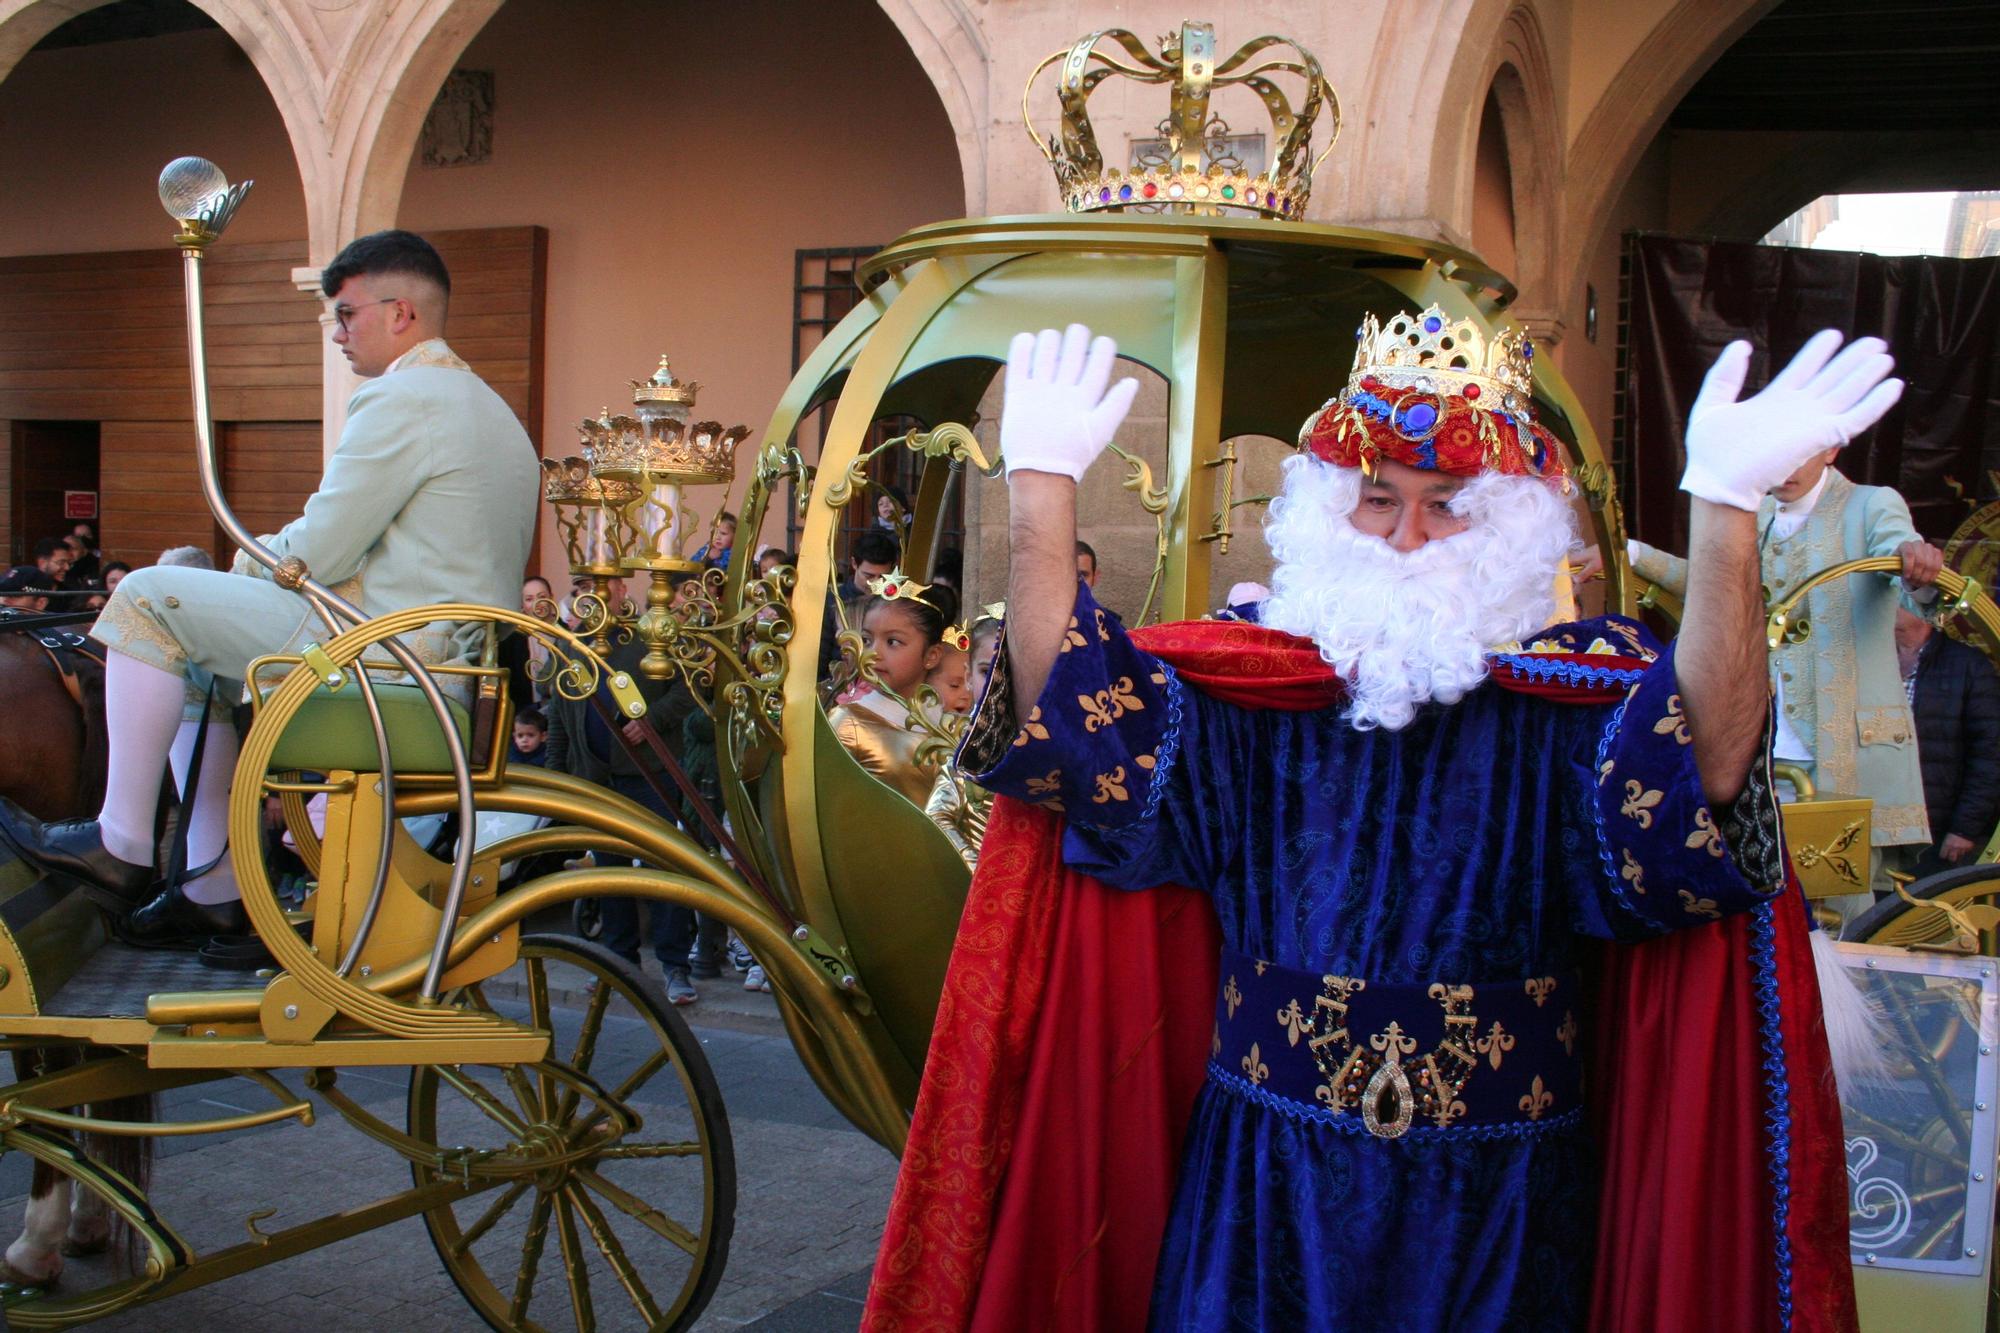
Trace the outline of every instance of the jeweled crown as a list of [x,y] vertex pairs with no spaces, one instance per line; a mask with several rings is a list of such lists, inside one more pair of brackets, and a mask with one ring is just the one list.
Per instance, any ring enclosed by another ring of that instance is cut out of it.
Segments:
[[1382,326],[1372,312],[1366,315],[1356,333],[1357,346],[1346,393],[1358,392],[1365,378],[1395,388],[1419,387],[1434,393],[1460,396],[1487,410],[1529,415],[1532,410],[1532,343],[1521,329],[1508,329],[1489,339],[1472,319],[1452,319],[1435,303],[1418,314],[1398,313]]
[[870,578],[866,585],[870,593],[885,600],[922,600],[923,594],[929,592],[931,585],[921,583],[907,576],[898,568],[885,575]]
[[[1188,21],[1177,34],[1162,36],[1157,56],[1127,29],[1099,30],[1044,59],[1030,75],[1022,100],[1029,134],[1054,168],[1065,206],[1071,212],[1142,210],[1212,214],[1241,213],[1287,220],[1304,217],[1314,173],[1339,134],[1338,101],[1317,60],[1295,42],[1272,34],[1255,38],[1218,62],[1213,24]],[[1130,170],[1106,167],[1087,113],[1087,100],[1099,85],[1113,76],[1171,86],[1170,112],[1158,125],[1166,147],[1156,160],[1142,159]],[[1228,148],[1229,124],[1209,109],[1214,90],[1239,85],[1257,96],[1269,117],[1273,135],[1268,168],[1254,173]],[[1041,72],[1060,60],[1058,95],[1062,110],[1060,131],[1043,141],[1029,117],[1028,98]],[[1330,131],[1318,157],[1310,157],[1311,140],[1322,105],[1327,109]],[[1303,80],[1302,100],[1296,108],[1273,74]],[[1107,38],[1130,57],[1131,64],[1096,48]],[[1297,58],[1257,59],[1273,47],[1288,48]]]

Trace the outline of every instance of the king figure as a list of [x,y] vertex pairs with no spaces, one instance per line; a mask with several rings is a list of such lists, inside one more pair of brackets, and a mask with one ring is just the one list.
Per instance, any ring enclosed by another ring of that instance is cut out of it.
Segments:
[[1802,900],[1787,870],[1774,800],[1755,512],[1765,493],[1809,456],[1866,429],[1901,392],[1882,343],[1822,332],[1761,393],[1742,395],[1750,348],[1732,344],[1709,372],[1686,434],[1693,535],[1683,629],[1670,646],[1620,616],[1556,624],[1555,579],[1579,544],[1559,444],[1534,417],[1529,344],[1432,309],[1364,321],[1349,382],[1306,422],[1267,523],[1275,570],[1261,626],[1209,621],[1128,632],[1075,579],[1076,485],[1123,419],[1136,386],[1109,383],[1116,348],[1079,326],[1016,337],[1007,362],[1001,441],[1010,496],[1009,610],[999,665],[970,725],[959,762],[997,801],[950,972],[868,1308],[868,1328],[1161,1329],[1852,1328],[1838,1125]]

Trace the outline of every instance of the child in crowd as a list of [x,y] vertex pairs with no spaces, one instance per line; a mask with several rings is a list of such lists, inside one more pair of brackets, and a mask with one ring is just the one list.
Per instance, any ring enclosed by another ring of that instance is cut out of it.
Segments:
[[513,750],[511,762],[542,767],[546,762],[548,727],[545,715],[536,707],[526,706],[517,710],[513,725]]
[[925,679],[937,695],[942,709],[947,714],[965,715],[970,712],[974,701],[969,675],[969,651],[947,641],[941,645],[942,652],[938,665],[928,672]]

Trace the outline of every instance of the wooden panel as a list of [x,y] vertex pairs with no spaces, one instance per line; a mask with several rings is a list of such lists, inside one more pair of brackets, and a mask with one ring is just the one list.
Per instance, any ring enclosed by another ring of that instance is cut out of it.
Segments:
[[12,450],[11,443],[13,423],[0,419],[0,443],[7,447],[0,447],[0,555],[6,555],[9,565],[14,547],[13,520]]
[[[9,419],[103,422],[101,540],[108,558],[149,564],[169,545],[219,543],[195,476],[179,252],[165,246],[154,250],[0,258],[0,426]],[[295,517],[320,477],[323,340],[318,295],[299,291],[290,275],[306,252],[304,242],[222,243],[203,262],[212,405],[224,457],[224,489],[252,531],[269,532]],[[540,448],[547,238],[541,227],[512,227],[431,233],[454,279],[448,337],[454,349],[501,394]],[[0,449],[0,550],[7,549],[11,490],[5,449]]]
[[105,421],[100,441],[101,544],[108,560],[123,560],[135,566],[149,565],[168,547],[191,544],[215,551],[219,544],[215,523],[201,495],[194,463],[193,434],[191,424]]
[[283,423],[233,423],[222,429],[225,492],[244,525],[255,535],[271,534],[298,516],[321,477],[323,464],[320,423],[314,420]]

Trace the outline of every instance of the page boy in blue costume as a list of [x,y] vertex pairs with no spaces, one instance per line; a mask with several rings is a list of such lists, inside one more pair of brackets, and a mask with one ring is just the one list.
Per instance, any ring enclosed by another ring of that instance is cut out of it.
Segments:
[[[1688,474],[1700,566],[1677,647],[1663,651],[1634,623],[1613,617],[1549,628],[1558,563],[1576,544],[1555,443],[1531,420],[1526,342],[1511,334],[1492,342],[1435,309],[1364,326],[1349,386],[1308,423],[1269,523],[1277,570],[1264,624],[1313,640],[1345,688],[1340,706],[1307,710],[1246,707],[1190,686],[1073,584],[1074,483],[1107,442],[1130,401],[1129,382],[1105,392],[1114,348],[1079,327],[1017,339],[1009,360],[1003,432],[1013,535],[1005,664],[981,705],[960,762],[990,789],[1063,812],[1066,865],[1119,888],[1185,883],[1207,892],[1221,925],[1222,957],[1207,1080],[1194,1109],[1152,1293],[1155,1328],[1577,1328],[1590,1316],[1595,1189],[1583,1125],[1581,941],[1643,939],[1769,905],[1786,885],[1765,756],[1767,710],[1753,514],[1763,488],[1811,451],[1866,427],[1896,398],[1882,344],[1822,334],[1760,395],[1738,402],[1750,349],[1735,344],[1718,360],[1690,421]],[[1850,1323],[1851,1304],[1828,1295],[1802,1327]],[[1553,705],[1547,694],[1585,688],[1601,703]]]

